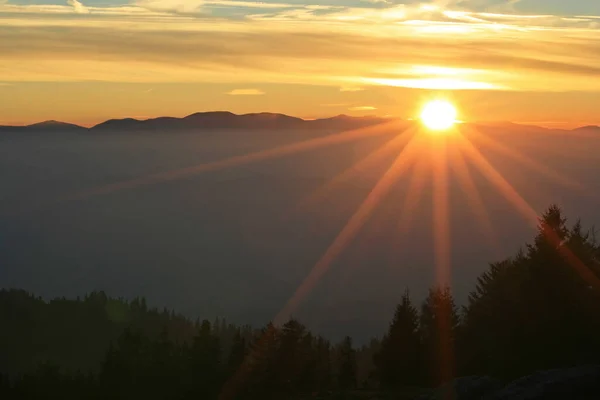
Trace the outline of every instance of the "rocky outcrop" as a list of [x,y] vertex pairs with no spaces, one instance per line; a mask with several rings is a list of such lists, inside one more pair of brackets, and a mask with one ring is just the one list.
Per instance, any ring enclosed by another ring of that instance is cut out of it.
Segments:
[[446,385],[416,398],[415,400],[556,400],[585,400],[600,399],[600,366],[583,366],[570,368],[541,371],[516,380],[506,385],[502,385],[499,381],[489,377],[474,376],[458,378]]
[[559,369],[539,372],[514,381],[498,391],[489,396],[485,397],[484,400],[561,400],[565,399],[576,400],[600,399],[600,366],[585,366],[566,369]]

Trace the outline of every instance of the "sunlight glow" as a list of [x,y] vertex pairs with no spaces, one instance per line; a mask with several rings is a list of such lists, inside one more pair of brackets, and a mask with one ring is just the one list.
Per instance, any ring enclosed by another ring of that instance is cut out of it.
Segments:
[[409,78],[405,79],[387,78],[360,78],[363,82],[377,85],[397,87],[401,87],[419,89],[442,90],[497,90],[505,87],[486,82],[472,81],[464,79],[452,78]]
[[[470,169],[476,169],[534,228],[539,226],[538,213],[478,148],[483,141],[487,146],[537,171],[558,178],[562,178],[546,167],[466,126],[457,126],[454,137],[428,135],[421,128],[409,129],[376,149],[366,157],[336,177],[319,191],[327,192],[337,183],[351,178],[392,151],[398,151],[398,155],[387,170],[375,184],[365,199],[359,206],[274,319],[275,325],[281,325],[295,313],[306,298],[332,266],[338,256],[350,246],[398,181],[404,175],[409,175],[410,179],[400,214],[397,235],[392,241],[395,246],[407,245],[405,234],[410,233],[410,222],[416,215],[427,182],[431,182],[431,210],[436,286],[441,287],[451,287],[452,273],[451,190],[452,176],[457,177],[470,209],[479,220],[483,234],[487,237],[490,247],[498,251],[498,239],[491,219]],[[437,365],[442,379],[447,380],[453,376],[456,366],[455,351],[452,339],[452,323],[449,313],[441,312],[437,321],[440,333]],[[426,104],[421,115],[422,122],[431,130],[450,129],[456,121],[457,111],[449,101],[435,100]],[[543,232],[560,254],[591,287],[600,289],[600,280],[558,237],[553,231]],[[245,373],[251,359],[238,370],[238,375]],[[225,388],[235,389],[235,380]],[[347,285],[338,280],[338,284]],[[470,138],[478,141],[473,143]]]
[[[372,189],[309,272],[274,319],[278,325],[291,316],[327,272],[339,255],[347,249],[401,177],[410,174],[410,181],[398,223],[399,243],[410,230],[410,223],[424,194],[427,182],[426,175],[431,174],[433,238],[437,284],[449,285],[451,281],[451,240],[450,185],[452,172],[457,176],[471,209],[479,220],[482,230],[494,248],[497,243],[494,227],[470,171],[470,167],[476,168],[534,228],[539,223],[536,211],[478,149],[481,143],[541,173],[552,177],[566,184],[577,186],[572,180],[490,138],[466,125],[451,130],[453,137],[435,137],[426,133],[450,130],[457,122],[457,110],[450,101],[438,98],[425,103],[420,118],[426,130],[412,124],[407,125],[393,121],[245,154],[175,170],[167,171],[101,186],[56,199],[52,204],[66,201],[81,200],[118,191],[167,182],[206,172],[235,167],[358,140],[370,137],[400,132],[395,138],[386,141],[366,157],[342,172],[304,201],[301,205],[314,203],[325,196],[337,185],[371,169],[377,161],[385,159],[397,151],[397,156],[388,169],[375,184]],[[549,237],[564,257],[590,285],[600,288],[600,282],[572,252],[555,237]],[[450,371],[452,361],[452,349],[444,349],[442,367],[445,372]],[[430,157],[422,157],[428,150]],[[471,142],[471,138],[477,141],[477,146]]]
[[443,100],[434,100],[426,104],[421,113],[420,118],[424,125],[431,130],[436,131],[442,131],[451,128],[456,122],[457,112],[455,107],[450,102]]
[[434,249],[434,253],[436,270],[436,280],[439,285],[450,285],[450,268],[451,264],[450,255],[450,236],[449,187],[448,154],[446,139],[437,140],[430,137],[430,154],[431,158],[430,163],[432,169],[433,185],[432,205]]

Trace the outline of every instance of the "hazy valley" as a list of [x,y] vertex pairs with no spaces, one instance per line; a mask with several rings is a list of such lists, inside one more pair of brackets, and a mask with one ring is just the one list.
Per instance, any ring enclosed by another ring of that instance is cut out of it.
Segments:
[[[308,150],[200,172],[181,175],[160,182],[56,201],[118,182],[207,163],[334,134],[340,127],[280,129],[269,127],[218,129],[214,128],[135,131],[127,130],[35,129],[0,133],[0,286],[22,288],[44,296],[77,297],[97,288],[115,296],[145,295],[150,304],[174,308],[191,316],[210,318],[221,316],[232,322],[261,326],[277,314],[398,154],[393,152],[324,192],[322,186],[398,134],[410,123],[401,121],[382,134]],[[313,330],[335,339],[348,333],[360,342],[383,332],[404,289],[408,287],[415,298],[421,300],[435,280],[432,228],[432,172],[421,177],[424,189],[408,231],[399,228],[412,169],[397,182],[352,243],[344,250],[294,314]],[[476,144],[481,153],[539,213],[552,203],[560,204],[571,219],[600,222],[599,199],[600,136],[596,127],[564,132],[508,124],[499,126],[472,126],[491,139],[580,183],[582,190],[566,185],[535,168],[487,145]],[[523,243],[530,240],[535,230],[472,163],[470,170],[488,212],[499,246],[489,243],[451,164],[448,179],[453,291],[461,303],[487,264],[513,254]]]

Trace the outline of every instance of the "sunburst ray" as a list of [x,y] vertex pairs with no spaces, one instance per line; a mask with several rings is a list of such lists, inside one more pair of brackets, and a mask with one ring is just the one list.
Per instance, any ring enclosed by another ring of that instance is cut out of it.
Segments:
[[583,185],[575,180],[523,154],[514,148],[510,148],[487,135],[483,134],[475,129],[471,128],[466,132],[473,140],[497,152],[514,160],[531,169],[540,173],[545,176],[550,178],[566,187],[577,190],[583,191],[584,189]]
[[479,169],[484,175],[499,191],[525,218],[532,226],[536,227],[538,215],[535,211],[529,204],[489,161],[483,156],[467,137],[459,133],[457,137],[464,152]]
[[196,174],[218,170],[281,157],[293,154],[317,149],[323,147],[352,141],[376,135],[389,133],[389,129],[397,124],[394,122],[388,122],[369,127],[357,129],[286,145],[242,155],[230,157],[225,159],[189,167],[150,175],[140,178],[115,183],[75,194],[69,199],[79,199],[97,195],[105,194],[120,190],[129,189],[141,186],[155,184],[183,178]]
[[433,176],[433,225],[434,251],[437,283],[441,285],[448,285],[450,282],[450,228],[448,177],[447,143],[444,137],[438,137],[431,140],[430,147],[430,151]]
[[304,198],[296,204],[296,209],[302,209],[315,204],[332,191],[338,185],[348,181],[357,174],[365,170],[374,166],[377,162],[401,148],[409,142],[415,133],[414,128],[404,131],[382,145],[362,159],[331,179],[326,183]]
[[367,127],[351,130],[276,147],[247,154],[229,157],[224,159],[179,169],[162,172],[108,184],[60,196],[49,200],[43,199],[27,204],[23,204],[17,209],[11,209],[6,216],[16,216],[38,211],[67,202],[81,200],[97,196],[109,194],[117,191],[124,190],[176,180],[199,174],[277,158],[318,149],[324,147],[350,142],[370,137],[388,134],[394,130],[405,125],[394,120]]
[[[421,159],[416,162],[406,191],[406,195],[403,202],[399,219],[397,225],[397,238],[403,237],[410,231],[412,223],[415,217],[415,213],[421,199],[426,182],[428,170],[428,164],[425,160]],[[391,244],[395,246],[397,241],[393,240]]]
[[[516,208],[534,228],[538,228],[539,221],[537,213],[521,195],[514,188],[485,158],[467,138],[461,135],[461,143],[470,157],[480,168],[490,181],[509,202],[513,204]],[[600,280],[562,241],[553,230],[547,230],[544,233],[548,241],[553,244],[563,257],[589,285],[600,290]]]
[[367,221],[383,198],[387,195],[393,185],[406,170],[415,157],[417,140],[413,139],[405,146],[389,168],[382,176],[362,203],[348,221],[297,289],[275,318],[276,323],[280,323],[286,320],[314,287],[329,268],[331,264],[348,245]]
[[[449,197],[448,158],[447,137],[437,137],[431,139],[430,146],[431,163],[433,176],[432,211],[434,259],[436,286],[440,288],[451,287],[451,259]],[[440,334],[439,341],[439,361],[440,377],[444,383],[452,378],[454,367],[454,351],[452,344],[451,309],[441,311],[437,321]]]
[[488,244],[499,256],[500,252],[500,243],[493,226],[483,200],[472,176],[463,154],[458,148],[453,154],[450,164],[455,171],[460,185],[470,207],[478,221],[479,225]]

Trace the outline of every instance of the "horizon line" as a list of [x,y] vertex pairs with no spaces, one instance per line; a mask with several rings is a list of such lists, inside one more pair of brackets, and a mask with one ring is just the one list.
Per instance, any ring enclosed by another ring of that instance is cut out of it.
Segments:
[[[207,111],[199,111],[180,117],[175,117],[167,115],[149,116],[137,116],[109,118],[98,122],[89,124],[69,122],[55,119],[51,119],[20,125],[0,123],[0,128],[24,128],[47,124],[62,124],[75,126],[84,129],[91,129],[110,121],[118,121],[133,120],[141,122],[149,121],[164,118],[172,118],[178,120],[182,120],[198,114],[230,114],[235,117],[252,115],[256,116],[261,115],[273,115],[297,119],[305,122],[323,120],[345,117],[356,119],[365,118],[373,118],[395,120],[414,121],[418,119],[413,117],[404,118],[399,116],[386,114],[382,116],[375,114],[355,115],[351,115],[343,113],[329,116],[319,117],[300,117],[279,112],[263,111],[259,112],[237,113],[226,110],[209,110]],[[499,120],[461,120],[460,123],[471,124],[511,124],[548,129],[563,130],[572,130],[589,127],[600,127],[595,123],[575,123],[571,121],[521,121]]]

